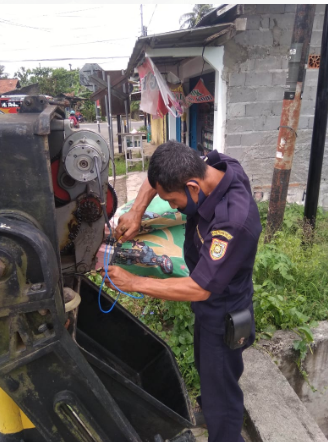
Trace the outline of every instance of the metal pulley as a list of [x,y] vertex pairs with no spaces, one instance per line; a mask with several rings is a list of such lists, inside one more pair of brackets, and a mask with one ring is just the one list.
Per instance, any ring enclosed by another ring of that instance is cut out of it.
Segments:
[[106,141],[98,134],[87,130],[83,130],[72,133],[64,142],[62,160],[67,174],[77,181],[82,182],[88,182],[97,178],[97,173],[95,164],[96,160],[100,166],[101,172],[108,166],[109,156],[109,150]]

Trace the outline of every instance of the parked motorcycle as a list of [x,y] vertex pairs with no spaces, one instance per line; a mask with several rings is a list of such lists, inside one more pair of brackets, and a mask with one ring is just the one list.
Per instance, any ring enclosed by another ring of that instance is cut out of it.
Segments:
[[80,115],[76,115],[77,121],[80,123],[84,122],[84,118],[82,114],[78,114]]
[[80,126],[78,121],[75,115],[75,113],[73,110],[70,114],[69,118],[70,122],[70,127],[73,128],[79,128]]

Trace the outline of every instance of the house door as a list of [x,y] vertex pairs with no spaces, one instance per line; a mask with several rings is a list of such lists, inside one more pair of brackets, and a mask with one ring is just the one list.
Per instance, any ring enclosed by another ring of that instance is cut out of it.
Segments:
[[[189,109],[189,146],[194,149],[197,150],[197,122],[198,110],[198,106],[197,104],[193,104]],[[190,78],[190,82],[189,84],[191,92],[196,85],[200,77],[192,77],[194,78]]]
[[189,146],[194,149],[196,150],[197,148],[197,120],[198,106],[197,104],[193,104],[189,109],[189,123],[190,121],[189,128],[190,126],[189,135]]
[[182,118],[178,117],[176,119],[176,140],[179,142],[181,142],[181,119]]

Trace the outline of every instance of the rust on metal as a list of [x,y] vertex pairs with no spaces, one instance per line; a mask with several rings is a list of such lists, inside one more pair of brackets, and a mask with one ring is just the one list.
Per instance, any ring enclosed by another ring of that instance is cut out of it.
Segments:
[[319,69],[320,65],[321,57],[321,55],[311,54],[308,59],[308,69]]
[[293,160],[295,143],[297,136],[297,132],[301,106],[301,101],[302,83],[298,82],[296,88],[294,99],[290,100],[284,99],[280,123],[277,145],[275,165],[275,169],[287,170],[291,169]]

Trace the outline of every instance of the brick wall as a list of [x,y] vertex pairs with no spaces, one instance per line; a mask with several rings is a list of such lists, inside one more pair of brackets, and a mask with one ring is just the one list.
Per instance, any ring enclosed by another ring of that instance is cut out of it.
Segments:
[[[280,118],[288,68],[287,54],[290,48],[292,29],[293,29],[296,5],[263,4],[261,5],[244,5],[244,13],[241,17],[247,17],[247,26],[246,31],[239,33],[225,45],[224,66],[223,77],[227,84],[227,108],[225,134],[225,152],[240,160],[250,178],[254,190],[263,191],[263,198],[268,200],[273,171]],[[312,131],[318,73],[318,69],[307,69],[297,140],[288,196],[289,201],[301,202],[306,186]],[[325,5],[317,5],[311,41],[310,54],[320,54],[321,39]],[[323,165],[320,204],[328,208],[328,153],[326,153]]]

